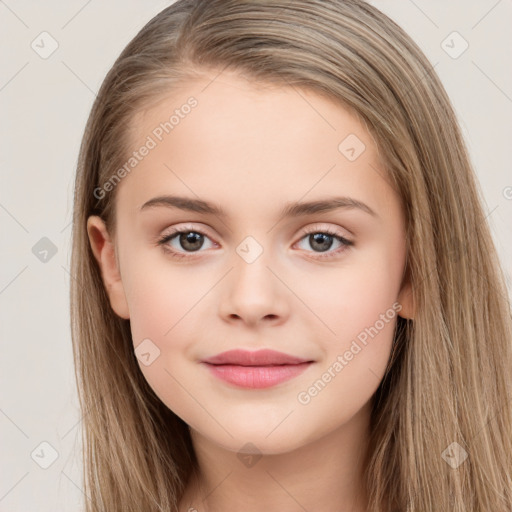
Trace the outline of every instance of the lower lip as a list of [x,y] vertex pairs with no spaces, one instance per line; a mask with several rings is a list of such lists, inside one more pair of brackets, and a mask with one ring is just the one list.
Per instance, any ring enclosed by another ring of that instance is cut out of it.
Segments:
[[245,388],[258,389],[267,388],[296,377],[308,368],[312,362],[305,362],[305,363],[285,365],[265,366],[216,365],[205,363],[213,375],[231,384]]

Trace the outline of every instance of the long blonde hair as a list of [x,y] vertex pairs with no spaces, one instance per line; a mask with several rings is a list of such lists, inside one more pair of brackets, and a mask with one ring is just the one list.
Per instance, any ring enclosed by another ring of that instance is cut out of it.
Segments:
[[[504,278],[482,207],[483,201],[449,98],[428,60],[407,34],[382,12],[360,0],[179,0],[150,20],[122,52],[103,82],[91,111],[81,146],[76,179],[72,253],[71,310],[73,345],[83,424],[86,511],[176,511],[188,478],[198,468],[187,425],[161,402],[141,375],[133,350],[129,322],[114,315],[86,234],[87,217],[100,214],[112,232],[115,227],[115,189],[100,200],[93,191],[106,182],[126,159],[129,124],[136,112],[205,68],[234,70],[261,83],[305,87],[335,100],[363,120],[373,136],[391,182],[401,196],[407,224],[407,276],[411,283],[416,313],[413,320],[397,319],[393,354],[387,372],[375,396],[371,422],[371,438],[365,478],[372,512],[496,512],[512,510],[512,409],[511,405],[512,333],[511,310]],[[447,462],[446,453],[453,456],[453,446],[469,457],[456,468]]]

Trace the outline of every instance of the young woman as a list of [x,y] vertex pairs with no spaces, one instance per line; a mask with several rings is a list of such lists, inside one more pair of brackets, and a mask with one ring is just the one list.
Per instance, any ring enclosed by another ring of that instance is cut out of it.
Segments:
[[415,44],[391,19],[361,0],[179,0],[152,19],[127,46],[108,73],[92,109],[81,148],[76,181],[71,285],[73,341],[83,417],[87,511],[265,511],[482,512],[512,510],[511,316],[507,292],[468,155],[448,97],[429,62]]

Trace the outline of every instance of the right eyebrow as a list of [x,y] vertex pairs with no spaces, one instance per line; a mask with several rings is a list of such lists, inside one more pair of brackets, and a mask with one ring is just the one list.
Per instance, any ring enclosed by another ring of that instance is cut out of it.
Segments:
[[226,213],[220,206],[203,200],[177,196],[165,195],[152,198],[143,204],[140,209],[142,211],[146,209],[162,206],[167,207],[172,207],[187,211],[205,214],[209,214],[223,217],[227,217]]

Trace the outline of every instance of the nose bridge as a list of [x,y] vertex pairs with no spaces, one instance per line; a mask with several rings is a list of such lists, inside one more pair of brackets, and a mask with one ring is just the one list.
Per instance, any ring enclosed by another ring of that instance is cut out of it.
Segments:
[[[285,306],[284,287],[280,280],[276,278],[272,263],[272,250],[266,247],[253,236],[246,236],[235,249],[233,260],[234,267],[227,277],[225,294],[223,296],[221,307],[221,315],[228,317],[236,316],[250,322],[256,322],[266,317],[270,318],[280,317],[285,314]],[[268,236],[265,240],[271,240]]]
[[236,248],[235,268],[233,273],[231,286],[235,289],[243,292],[241,299],[250,300],[257,304],[258,300],[268,300],[269,296],[275,293],[275,277],[269,269],[272,266],[271,257],[272,250],[268,247],[268,243],[262,244],[252,236],[247,236]]

